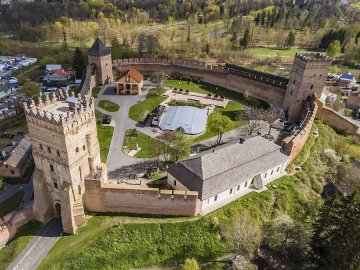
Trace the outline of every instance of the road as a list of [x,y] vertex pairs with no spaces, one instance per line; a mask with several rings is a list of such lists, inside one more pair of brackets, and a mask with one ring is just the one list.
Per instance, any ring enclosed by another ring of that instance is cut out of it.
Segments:
[[[102,88],[95,103],[95,106],[97,110],[103,113],[111,115],[115,125],[114,131],[106,163],[108,174],[108,178],[114,180],[120,179],[128,176],[129,173],[134,173],[146,170],[143,163],[147,160],[130,157],[122,152],[122,148],[125,132],[128,129],[136,128],[140,125],[129,118],[128,113],[131,106],[145,99],[149,89],[153,87],[151,83],[145,80],[142,95],[115,95],[113,87],[106,86]],[[100,108],[97,103],[101,100],[110,100],[116,103],[121,107],[117,112],[108,112]]]
[[36,270],[42,261],[46,256],[50,250],[55,244],[62,234],[62,228],[60,219],[53,219],[43,227],[23,251],[9,266],[6,270]]

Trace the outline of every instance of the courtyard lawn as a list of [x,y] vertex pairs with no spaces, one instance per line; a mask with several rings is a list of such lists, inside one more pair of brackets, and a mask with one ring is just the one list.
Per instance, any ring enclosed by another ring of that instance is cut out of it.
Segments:
[[21,253],[34,237],[41,226],[41,223],[36,221],[30,221],[30,222],[21,227],[19,231],[16,234],[14,239],[4,247],[0,251],[0,269],[6,269],[15,258]]
[[[235,120],[236,113],[237,111],[245,109],[245,105],[232,101],[231,100],[225,108],[216,108],[215,111],[217,111],[227,116],[231,119],[231,124],[227,130],[226,132],[230,131],[246,124],[247,124],[247,121],[243,120]],[[207,129],[203,134],[192,139],[192,144],[198,143],[204,140],[217,136],[217,134]],[[208,118],[208,122],[211,121],[211,118],[213,114],[210,114]]]
[[[100,151],[101,161],[105,163],[106,163],[107,158],[113,134],[114,128],[115,127],[109,126],[102,126],[99,120],[97,122],[97,131],[98,139],[100,147]],[[96,118],[100,120],[102,113],[98,111],[96,111]]]
[[152,142],[151,137],[145,134],[138,131],[134,133],[133,129],[128,129],[127,131],[126,129],[123,145],[123,150],[127,151],[127,152],[135,148],[137,144],[141,149],[140,151],[136,153],[135,157],[140,158],[151,158],[156,157],[152,151]]
[[261,226],[263,221],[272,221],[284,215],[288,216],[307,227],[313,222],[317,207],[321,200],[323,181],[331,165],[323,159],[324,148],[336,149],[335,144],[343,145],[352,149],[350,156],[358,159],[360,154],[360,146],[353,143],[351,137],[347,137],[337,134],[333,129],[318,121],[315,126],[319,131],[319,137],[315,138],[311,132],[303,152],[305,153],[294,161],[295,165],[301,162],[303,171],[280,178],[267,185],[268,189],[261,193],[252,192],[204,217],[194,218],[157,218],[114,215],[105,216],[101,215],[90,218],[85,227],[79,229],[76,235],[64,236],[56,243],[40,266],[39,270],[64,269],[128,269],[149,267],[157,265],[175,265],[182,262],[186,257],[193,257],[200,261],[208,259],[215,259],[225,253],[230,253],[230,248],[219,233],[224,225],[229,224],[246,209]]
[[2,217],[19,208],[23,199],[25,192],[23,191],[18,191],[0,204],[0,217]]
[[92,90],[92,97],[97,98],[98,95],[101,90],[102,89],[98,86],[95,86]]
[[100,100],[98,104],[100,108],[101,108],[109,112],[115,112],[119,110],[120,106],[117,104],[111,101],[107,100]]
[[166,99],[165,97],[161,96],[165,91],[164,89],[152,89],[150,90],[149,90],[147,95],[145,99],[141,102],[130,107],[129,112],[129,116],[132,120],[143,123],[146,123],[147,119],[149,118],[151,114],[154,110],[160,103]]

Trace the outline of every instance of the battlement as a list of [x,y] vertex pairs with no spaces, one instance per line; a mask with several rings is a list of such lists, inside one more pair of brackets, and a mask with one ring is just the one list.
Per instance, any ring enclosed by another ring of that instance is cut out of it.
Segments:
[[321,53],[296,53],[295,58],[295,59],[299,59],[306,62],[323,62],[330,63],[332,62],[332,58],[325,55]]
[[72,92],[69,97],[68,92],[60,89],[57,93],[53,92],[48,95],[42,96],[36,99],[32,99],[30,103],[23,102],[23,106],[25,114],[43,121],[57,125],[64,126],[76,122],[80,119],[81,121],[90,117],[94,114],[94,103],[93,98],[83,97],[82,99],[80,93],[76,98]]

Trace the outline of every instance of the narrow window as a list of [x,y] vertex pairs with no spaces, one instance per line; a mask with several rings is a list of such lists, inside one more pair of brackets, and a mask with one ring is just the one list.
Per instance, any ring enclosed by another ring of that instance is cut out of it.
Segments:
[[49,153],[51,153],[51,151],[50,147],[47,147],[48,154]]
[[229,193],[232,194],[233,190],[233,188],[231,188]]
[[176,180],[174,180],[174,186],[176,186]]
[[280,165],[277,169],[277,171],[278,173],[280,169]]
[[60,157],[60,153],[57,149],[57,156]]
[[254,182],[254,179],[251,180],[251,186]]
[[311,85],[310,89],[313,89],[314,85]]
[[218,195],[215,195],[214,200],[215,201],[217,201],[218,197]]
[[248,183],[246,181],[244,184],[245,189],[246,188]]
[[264,178],[268,177],[267,176],[267,173],[265,173]]
[[240,185],[237,186],[237,191],[241,190],[240,189]]
[[290,94],[292,95],[293,94],[293,90],[292,89]]
[[54,167],[51,163],[49,166],[50,167],[50,171],[54,172]]
[[54,181],[53,184],[54,188],[57,189],[58,189],[58,185],[56,181]]
[[75,151],[76,149],[76,152],[79,152],[79,147],[76,147]]
[[81,194],[81,187],[82,186],[78,185],[78,192],[80,196]]
[[274,171],[274,170],[272,170],[271,173],[272,176]]
[[43,150],[43,148],[42,144],[39,144],[40,150]]
[[83,145],[83,151],[87,150],[86,149],[85,145]]
[[295,84],[295,80],[294,78],[293,84]]
[[10,174],[14,174],[14,170],[9,171],[12,173]]

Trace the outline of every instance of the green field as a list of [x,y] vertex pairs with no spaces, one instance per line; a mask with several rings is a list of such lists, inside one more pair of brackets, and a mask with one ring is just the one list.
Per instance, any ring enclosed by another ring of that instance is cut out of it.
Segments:
[[107,100],[100,100],[98,104],[100,108],[101,108],[109,112],[115,112],[119,110],[120,108],[121,107],[117,104],[111,101]]
[[41,226],[41,223],[35,221],[31,221],[25,225],[18,231],[13,240],[0,250],[0,269],[6,269],[15,258],[21,253],[34,237]]
[[165,91],[164,89],[150,89],[145,99],[141,102],[130,107],[129,113],[129,117],[133,120],[138,122],[145,123],[152,113],[160,103],[166,99],[165,97],[161,96]]
[[19,208],[24,196],[25,192],[23,191],[18,191],[0,204],[0,217],[2,217]]
[[[235,120],[235,115],[237,111],[245,109],[245,107],[243,104],[232,101],[231,100],[225,108],[216,108],[215,111],[217,111],[224,115],[228,116],[231,120],[231,124],[227,130],[225,131],[227,132],[237,128],[246,124],[247,124],[247,121],[243,120]],[[198,143],[204,140],[208,139],[212,137],[217,136],[217,134],[207,129],[203,134],[192,139],[192,143]],[[209,115],[208,120],[208,124],[211,119],[213,115],[213,113]]]
[[290,61],[294,59],[296,52],[301,52],[305,51],[297,48],[285,49],[268,48],[264,47],[256,47],[258,48],[253,48],[249,49],[250,53],[260,60],[262,60],[265,58],[276,57],[280,56],[283,60],[287,60]]
[[136,153],[135,157],[140,158],[151,158],[156,157],[152,151],[151,150],[153,146],[152,143],[151,137],[145,134],[138,131],[134,134],[133,129],[128,129],[125,133],[125,135],[123,145],[123,149],[126,151],[130,151],[130,150],[135,148],[137,144],[141,149],[140,151]]
[[[97,124],[97,131],[98,139],[100,147],[100,151],[101,161],[105,163],[106,163],[107,158],[113,134],[114,128],[115,127],[109,126],[102,126],[98,120]],[[96,111],[96,115],[97,119],[101,118],[102,113],[98,111]]]

